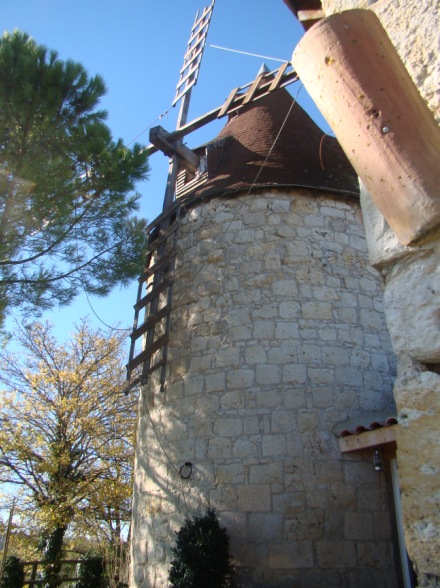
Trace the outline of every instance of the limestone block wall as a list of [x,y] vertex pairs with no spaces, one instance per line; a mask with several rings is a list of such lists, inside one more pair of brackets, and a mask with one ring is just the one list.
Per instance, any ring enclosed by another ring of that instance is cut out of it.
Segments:
[[[417,567],[420,586],[440,586],[440,424],[440,314],[440,228],[416,247],[402,247],[373,203],[369,194],[364,190],[362,203],[371,262],[383,276],[385,281],[385,311],[394,349],[397,355],[399,376],[395,386],[395,398],[399,413],[398,459],[401,484],[405,537],[409,553]],[[436,117],[440,122],[440,4],[438,0],[323,0],[322,4],[326,15],[354,8],[368,8],[375,11],[424,99]],[[440,198],[440,188],[432,197]]]
[[[397,587],[386,476],[373,471],[371,452],[341,455],[332,429],[338,422],[374,411],[394,414],[392,389],[396,369],[383,314],[381,279],[369,265],[359,203],[318,192],[273,190],[256,194],[217,198],[199,204],[183,219],[179,234],[167,377],[164,393],[154,379],[142,390],[135,479],[133,545],[133,587],[165,587],[175,533],[187,517],[213,506],[227,529],[241,586],[266,587],[354,586],[358,587]],[[193,474],[185,480],[179,476],[179,467],[191,461]]]

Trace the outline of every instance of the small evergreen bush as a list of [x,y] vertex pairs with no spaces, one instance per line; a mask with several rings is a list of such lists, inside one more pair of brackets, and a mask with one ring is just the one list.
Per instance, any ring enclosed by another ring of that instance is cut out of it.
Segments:
[[24,585],[25,575],[23,566],[18,558],[14,556],[9,556],[6,560],[4,568],[3,578],[0,584],[0,588],[22,588]]
[[187,519],[183,526],[177,533],[176,547],[172,549],[174,556],[169,573],[169,580],[173,588],[229,588],[233,569],[230,558],[229,549],[229,539],[225,528],[221,528],[214,510],[208,509],[204,516],[196,516],[191,520]]
[[72,588],[107,588],[107,583],[104,574],[104,569],[103,558],[96,555],[91,554],[84,556],[83,561],[78,564],[77,569],[77,574],[80,578],[73,584]]

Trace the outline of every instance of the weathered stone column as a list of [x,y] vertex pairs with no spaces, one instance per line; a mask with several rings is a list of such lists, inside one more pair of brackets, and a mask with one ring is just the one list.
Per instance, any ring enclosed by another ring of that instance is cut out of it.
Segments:
[[[405,246],[413,240],[405,235],[380,190],[380,175],[377,169],[378,176],[364,179],[373,195],[363,188],[362,203],[371,263],[385,278],[385,311],[394,349],[398,358],[398,377],[394,391],[399,414],[398,457],[402,496],[405,536],[409,554],[418,569],[420,586],[440,586],[440,414],[440,270],[440,227],[437,219],[420,231],[424,221],[417,227],[419,243]],[[440,11],[437,0],[412,1],[388,0],[369,2],[358,0],[323,0],[323,7],[327,16],[347,9],[371,7],[379,17],[418,89],[434,114],[440,113],[438,85],[440,67],[439,46]],[[335,133],[349,156],[360,162],[358,173],[362,176],[362,158],[370,146],[356,143],[351,146],[338,136],[338,123],[351,115],[346,112],[347,102],[334,100],[332,118]],[[436,170],[431,178],[419,175],[416,180],[429,187],[425,195],[437,210],[440,200],[440,184]],[[410,223],[417,220],[413,215],[414,211],[423,204],[420,199],[405,199],[408,194],[404,185],[400,194],[397,188],[391,198],[395,198],[399,207],[403,201],[410,213],[407,218]],[[376,144],[377,158],[386,157],[387,143],[379,138]],[[325,101],[326,89],[325,84],[316,95],[316,102]],[[379,130],[385,135],[392,130],[384,120]],[[371,47],[372,59],[381,55],[380,47]],[[403,165],[413,165],[418,155],[413,154]],[[381,208],[393,228],[394,233],[376,206]],[[417,149],[421,143],[416,141],[409,147]],[[362,92],[357,98],[360,103],[365,99]],[[433,155],[439,159],[438,146]],[[379,58],[377,75],[381,75]],[[359,50],[353,42],[353,53]],[[417,124],[416,107],[413,122]],[[397,176],[393,179],[398,183],[402,178]],[[307,88],[314,98],[313,88]],[[378,120],[384,114],[378,110]],[[308,75],[317,74],[309,69]],[[350,150],[359,150],[355,155]]]

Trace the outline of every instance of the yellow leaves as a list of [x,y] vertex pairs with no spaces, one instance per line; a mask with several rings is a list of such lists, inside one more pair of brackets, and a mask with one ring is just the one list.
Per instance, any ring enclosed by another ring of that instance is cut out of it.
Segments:
[[136,400],[134,396],[126,397],[123,393],[125,374],[123,349],[124,339],[118,335],[106,336],[101,332],[93,332],[83,321],[69,341],[59,345],[51,335],[50,326],[37,323],[22,331],[20,337],[26,351],[18,361],[3,353],[0,381],[4,387],[0,394],[0,454],[7,455],[1,470],[9,469],[9,476],[24,485],[25,495],[38,510],[43,526],[69,521],[76,516],[90,516],[92,521],[104,502],[118,508],[130,498],[136,411]]
[[9,553],[13,554],[18,557],[23,561],[29,561],[38,560],[41,554],[39,552],[37,546],[38,542],[28,535],[16,528],[13,532],[10,538],[9,547]]

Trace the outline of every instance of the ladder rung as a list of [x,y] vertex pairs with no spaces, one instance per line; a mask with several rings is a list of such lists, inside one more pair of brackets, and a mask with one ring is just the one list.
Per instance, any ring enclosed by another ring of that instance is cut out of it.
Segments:
[[147,370],[143,374],[132,381],[126,380],[124,388],[124,394],[128,394],[130,390],[138,384],[146,384],[149,376],[155,371],[159,368],[165,365],[166,361],[162,359]]
[[188,50],[185,56],[185,61],[180,73],[182,76],[191,63],[202,53],[204,49],[204,44],[200,48],[199,46],[201,42],[204,42],[205,38],[201,38],[196,44],[194,44],[192,48]]
[[170,275],[162,281],[160,285],[155,288],[137,302],[134,306],[135,311],[139,311],[143,308],[171,285],[173,284],[174,280],[174,276]]
[[[192,34],[194,34],[195,30],[202,22],[212,10],[212,5],[208,7],[205,7],[201,16],[195,20],[195,21],[192,28]],[[211,17],[210,15],[208,21],[208,23]]]
[[175,201],[171,208],[164,211],[145,228],[147,234],[148,234],[164,221],[168,221],[173,213],[175,213],[176,217],[179,215],[179,211],[181,206],[181,201]]
[[196,84],[197,79],[195,78],[190,81],[188,81],[185,87],[177,94],[176,92],[176,95],[173,101],[172,106],[174,106],[189,90],[191,88]]
[[154,314],[154,315],[149,317],[146,321],[132,332],[130,336],[131,340],[137,340],[140,336],[153,327],[171,312],[171,305],[167,305]]
[[197,63],[191,62],[191,66],[187,72],[182,78],[179,82],[176,87],[176,94],[180,91],[181,87],[188,81],[188,85],[191,81],[190,78],[198,72],[200,62],[199,61],[195,62]]
[[161,234],[155,239],[151,241],[148,245],[146,253],[149,254],[166,241],[168,237],[174,233],[179,227],[179,223],[173,223],[170,228],[165,231]]
[[137,367],[151,358],[154,353],[168,343],[169,338],[168,335],[164,335],[158,339],[151,345],[134,358],[128,363],[127,368],[130,373]]
[[146,269],[142,275],[137,279],[143,282],[149,277],[153,275],[159,269],[171,260],[176,254],[176,250],[173,248],[166,253],[161,259],[150,267]]

